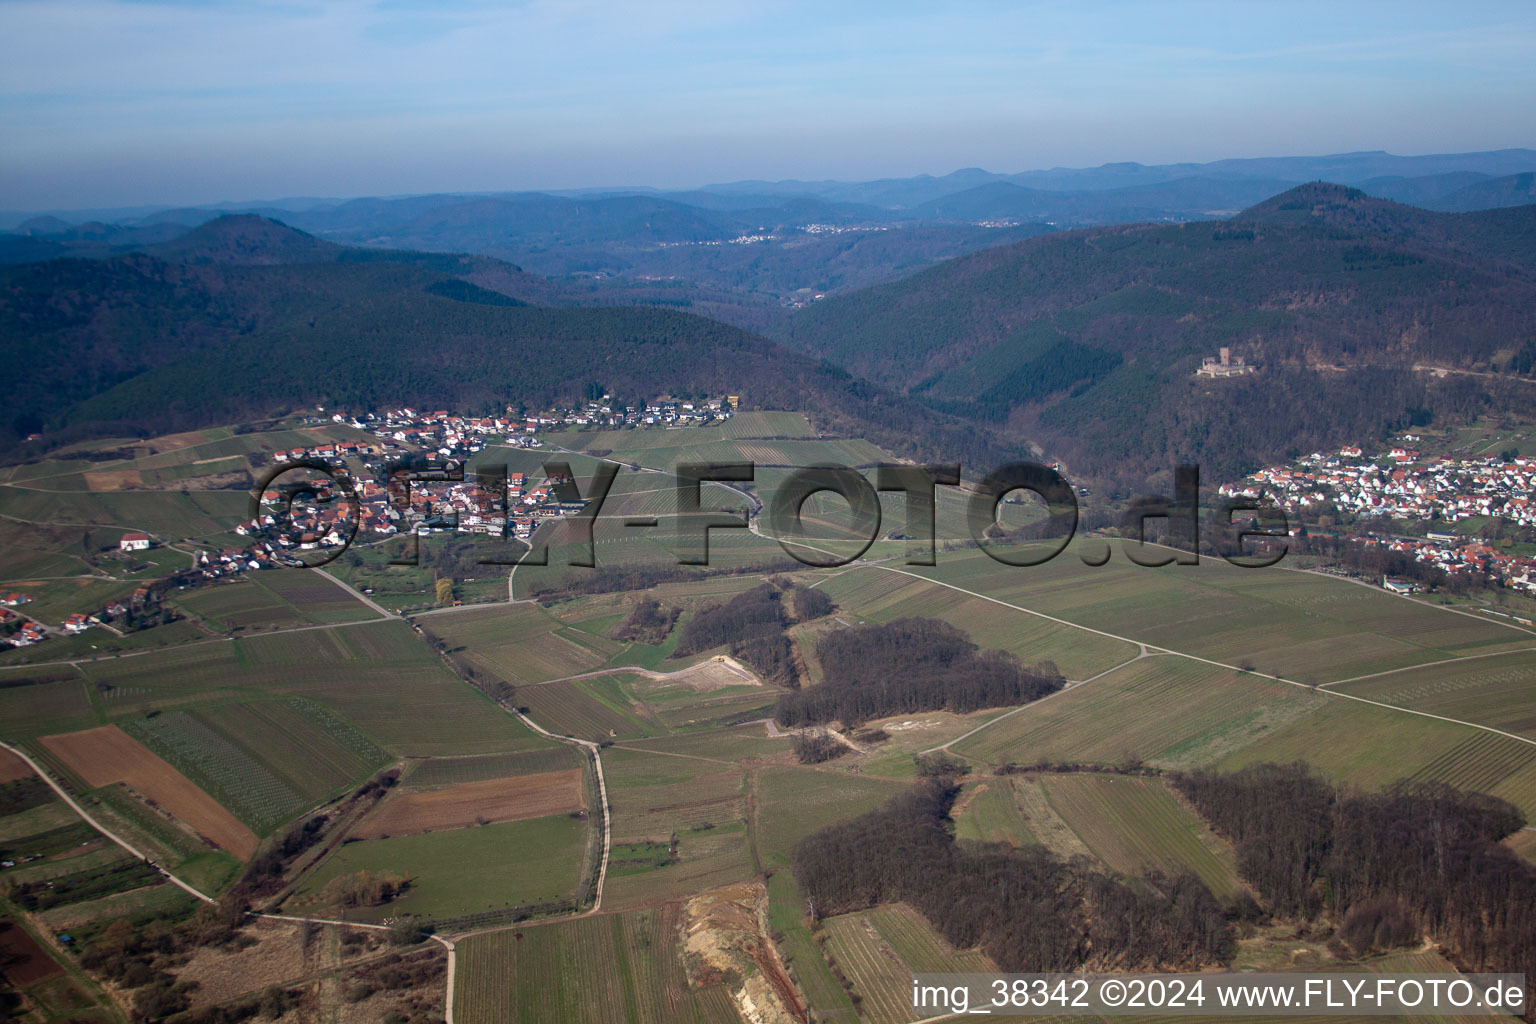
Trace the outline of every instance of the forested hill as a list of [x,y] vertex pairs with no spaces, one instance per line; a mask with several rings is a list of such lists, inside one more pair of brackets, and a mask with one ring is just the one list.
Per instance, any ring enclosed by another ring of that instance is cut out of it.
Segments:
[[[1339,186],[1316,183],[1289,190],[1227,221],[1106,227],[1054,234],[956,259],[898,282],[828,299],[797,314],[778,335],[786,343],[944,410],[1038,440],[1068,457],[1077,473],[1131,479],[1127,466],[1157,469],[1182,457],[1226,475],[1288,451],[1373,436],[1385,426],[1470,413],[1491,403],[1532,400],[1533,386],[1481,377],[1434,381],[1414,364],[1499,371],[1525,365],[1536,346],[1536,205],[1453,215],[1406,207]],[[1194,377],[1198,366],[1223,345],[1262,369],[1257,374],[1216,381]]]
[[537,305],[544,283],[505,263],[483,257],[349,249],[324,242],[260,217],[217,220],[154,250],[101,260],[67,259],[0,268],[0,347],[13,370],[0,440],[10,443],[39,428],[56,438],[91,432],[160,432],[258,417],[317,404],[360,410],[397,402],[476,411],[580,397],[594,381],[622,399],[638,400],[664,393],[740,393],[747,407],[805,409],[824,431],[864,435],[907,451],[980,461],[1004,454],[983,432],[748,332],[685,313],[647,308],[553,308]]

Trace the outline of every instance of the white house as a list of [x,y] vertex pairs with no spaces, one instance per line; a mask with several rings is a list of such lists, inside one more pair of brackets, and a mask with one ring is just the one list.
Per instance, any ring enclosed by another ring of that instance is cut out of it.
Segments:
[[129,533],[122,536],[120,540],[120,551],[136,551],[147,550],[151,545],[151,539],[148,534],[138,533]]

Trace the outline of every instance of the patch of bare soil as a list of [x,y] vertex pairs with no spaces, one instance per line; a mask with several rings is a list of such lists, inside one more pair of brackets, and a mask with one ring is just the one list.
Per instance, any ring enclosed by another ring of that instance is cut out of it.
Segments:
[[718,888],[691,898],[685,905],[681,921],[684,964],[692,987],[727,985],[743,1017],[752,1024],[807,1024],[809,1016],[772,943],[767,938],[767,893],[760,881]]
[[63,969],[29,934],[18,925],[10,921],[0,921],[0,964],[4,964],[0,972],[15,987],[23,987],[63,973]]
[[0,748],[0,784],[16,781],[30,777],[32,773],[31,769],[20,757]]
[[457,784],[440,790],[392,795],[378,809],[351,832],[357,838],[381,838],[468,827],[475,825],[541,817],[584,809],[585,789],[581,768]]
[[116,726],[103,726],[76,732],[41,737],[41,742],[94,788],[122,782],[147,801],[188,825],[204,838],[244,860],[253,855],[258,841],[254,833],[230,812],[156,754]]
[[642,680],[637,683],[637,688],[643,692],[649,689],[661,689],[682,685],[698,692],[708,692],[734,686],[750,685],[755,686],[763,685],[755,674],[735,660],[726,656],[721,656],[669,674],[662,680]]

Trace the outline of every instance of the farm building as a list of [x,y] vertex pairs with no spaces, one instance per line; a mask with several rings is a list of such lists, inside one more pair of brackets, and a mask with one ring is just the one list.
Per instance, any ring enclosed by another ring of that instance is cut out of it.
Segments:
[[136,551],[149,549],[152,540],[147,534],[139,533],[124,534],[120,541],[120,550],[127,551]]

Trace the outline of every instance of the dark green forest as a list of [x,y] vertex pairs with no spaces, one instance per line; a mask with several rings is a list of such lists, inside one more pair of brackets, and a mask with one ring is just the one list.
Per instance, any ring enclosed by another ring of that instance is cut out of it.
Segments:
[[[1065,456],[1077,476],[1127,480],[1178,461],[1197,462],[1218,477],[1240,474],[1280,455],[1375,436],[1384,429],[1534,404],[1531,385],[1498,379],[1523,372],[1536,330],[1536,205],[1460,214],[1432,213],[1322,183],[1292,189],[1228,221],[1116,226],[1058,233],[953,260],[903,280],[828,300],[800,312],[775,337],[949,413],[1036,441]],[[1195,377],[1202,360],[1224,346],[1260,369],[1251,375],[1215,380]],[[1492,372],[1493,378],[1437,379],[1413,368],[1418,364]]]

